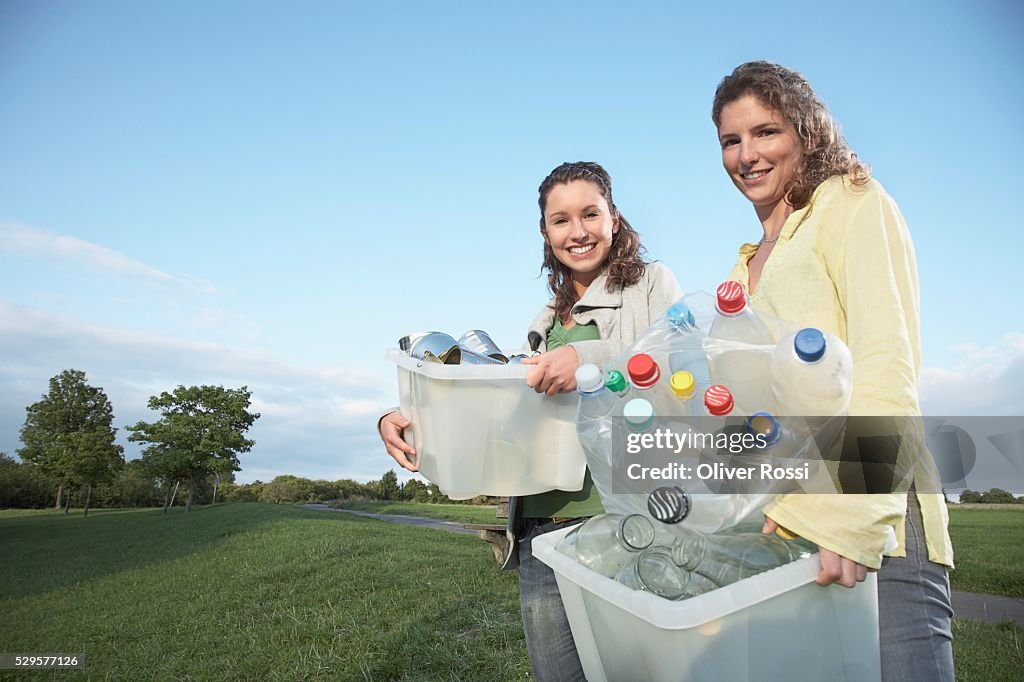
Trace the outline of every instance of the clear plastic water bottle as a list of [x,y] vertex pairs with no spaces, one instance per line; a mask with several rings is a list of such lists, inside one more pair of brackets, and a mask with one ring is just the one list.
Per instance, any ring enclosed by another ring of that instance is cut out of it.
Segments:
[[704,394],[704,406],[706,416],[720,419],[724,422],[725,418],[732,414],[735,407],[734,399],[731,391],[725,386],[716,384],[708,388]]
[[606,387],[611,391],[619,398],[623,400],[627,400],[632,397],[631,393],[632,389],[631,385],[623,374],[617,370],[611,370],[608,374],[606,382]]
[[576,531],[575,548],[576,558],[579,563],[606,577],[614,578],[633,555],[648,547],[653,543],[655,535],[653,524],[647,517],[638,514],[628,515],[610,514],[606,513],[589,519]]
[[776,469],[781,468],[802,474],[803,478],[761,478],[749,485],[752,491],[767,493],[780,493],[798,491],[802,488],[802,483],[810,488],[819,473],[826,474],[825,470],[820,468],[821,460],[816,441],[812,434],[804,428],[799,428],[791,419],[785,422],[768,413],[758,413],[747,418],[744,428],[747,433],[762,437],[763,446],[757,444],[746,452],[750,463],[759,466],[767,465]]
[[703,347],[703,340],[707,335],[705,331],[700,329],[691,310],[681,301],[670,307],[666,313],[672,336],[669,343],[673,351],[669,354],[669,367],[672,374],[681,371],[686,371],[693,375],[697,391],[702,392],[711,385],[710,374],[705,351]]
[[638,353],[630,358],[627,363],[627,371],[633,388],[632,395],[636,397],[642,397],[652,404],[657,413],[662,416],[673,416],[676,400],[667,385],[668,381],[662,381],[662,374],[659,364],[647,353]]
[[716,315],[708,334],[710,338],[720,339],[755,345],[774,345],[770,332],[766,326],[749,307],[746,295],[741,285],[734,281],[725,281],[716,290]]
[[787,417],[832,416],[845,414],[848,409],[852,390],[853,370],[852,356],[846,345],[838,338],[814,328],[806,328],[788,335],[779,342],[772,355],[770,369],[771,387],[776,404],[777,413]]
[[676,565],[687,570],[699,573],[718,585],[723,586],[788,563],[801,556],[801,551],[775,536],[758,533],[707,535],[687,529],[681,529],[672,547],[672,558]]
[[654,407],[651,402],[644,398],[634,398],[625,403],[622,414],[626,426],[630,431],[637,432],[642,432],[646,431],[654,426],[656,414]]
[[729,386],[733,394],[738,412],[744,415],[774,409],[773,398],[769,385],[771,352],[768,348],[757,349],[753,346],[774,346],[774,342],[768,329],[749,307],[745,293],[738,282],[728,281],[718,286],[716,308],[717,314],[710,328],[706,348],[711,379],[717,383]]
[[679,600],[705,593],[717,588],[716,584],[700,574],[683,569],[674,563],[671,548],[655,545],[644,550],[631,559],[619,572],[615,577],[618,582],[635,590],[648,591],[669,600]]
[[674,371],[670,379],[670,388],[676,400],[676,414],[687,416],[701,416],[703,412],[703,407],[700,400],[696,399],[697,391],[697,386],[694,375],[686,370]]
[[578,392],[580,396],[578,421],[582,419],[600,419],[611,416],[618,403],[618,397],[606,388],[605,380],[599,367],[593,364],[583,364],[576,370],[575,377]]

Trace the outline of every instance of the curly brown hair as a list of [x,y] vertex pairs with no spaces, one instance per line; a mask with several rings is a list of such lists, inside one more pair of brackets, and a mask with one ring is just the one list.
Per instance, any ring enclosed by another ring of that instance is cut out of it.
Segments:
[[779,65],[763,61],[755,61],[740,65],[718,85],[713,101],[712,118],[716,128],[720,127],[722,108],[746,95],[753,95],[765,106],[778,112],[793,125],[802,142],[805,152],[801,165],[789,186],[786,201],[796,209],[805,208],[816,188],[825,180],[835,175],[846,175],[857,185],[867,184],[871,176],[869,167],[861,162],[850,148],[831,114],[802,75]]
[[[606,262],[607,282],[606,288],[609,292],[636,284],[644,274],[646,262],[640,257],[644,250],[639,235],[616,207],[613,200],[611,179],[607,171],[596,162],[582,162],[564,163],[552,170],[539,186],[540,227],[543,234],[546,229],[544,215],[549,194],[555,186],[581,180],[589,181],[597,187],[606,201],[619,229],[613,235],[611,248]],[[572,306],[579,300],[573,283],[571,270],[557,259],[549,243],[545,239],[542,271],[548,271],[548,288],[554,298],[554,308],[557,319],[564,322],[568,319]]]

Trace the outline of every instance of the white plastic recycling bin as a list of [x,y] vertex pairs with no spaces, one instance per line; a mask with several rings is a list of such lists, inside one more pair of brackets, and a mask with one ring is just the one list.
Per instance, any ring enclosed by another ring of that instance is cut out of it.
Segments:
[[587,464],[577,437],[575,423],[578,400],[576,392],[549,397],[535,392],[524,384],[530,365],[446,365],[418,360],[399,350],[389,350],[386,357],[397,365],[401,413],[413,423],[405,438],[417,449],[419,472],[451,499],[468,499],[479,495],[498,496],[530,495],[557,489],[576,492],[582,488]]
[[587,569],[555,549],[558,541],[568,532],[568,528],[533,538],[533,555],[553,569],[586,676],[590,682],[729,680],[733,682],[846,680],[860,682],[878,682],[880,676],[876,574],[872,574],[851,590],[837,585],[822,587],[814,583],[818,562],[815,555],[678,603],[628,588]]

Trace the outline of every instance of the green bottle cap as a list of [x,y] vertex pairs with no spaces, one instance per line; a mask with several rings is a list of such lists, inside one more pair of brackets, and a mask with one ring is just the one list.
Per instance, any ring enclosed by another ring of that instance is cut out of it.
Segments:
[[606,381],[606,387],[610,390],[616,393],[621,393],[626,390],[628,383],[622,373],[616,370],[613,370],[608,373],[608,377]]

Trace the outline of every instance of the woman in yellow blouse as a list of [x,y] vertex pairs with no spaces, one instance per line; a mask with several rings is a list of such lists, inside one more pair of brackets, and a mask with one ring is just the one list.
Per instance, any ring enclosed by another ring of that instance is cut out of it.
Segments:
[[[850,150],[825,106],[802,76],[776,64],[753,62],[738,66],[717,88],[712,113],[722,150],[723,166],[736,187],[753,204],[764,235],[758,242],[743,245],[730,277],[746,287],[753,309],[834,334],[846,342],[854,357],[854,380],[850,416],[899,417],[918,415],[917,383],[920,364],[917,267],[908,229],[894,201]],[[883,680],[953,680],[950,592],[947,571],[953,566],[947,514],[933,462],[927,457],[913,458],[914,487],[906,494],[785,495],[765,507],[766,533],[781,526],[820,545],[819,584],[855,585],[870,570],[878,570],[879,614]],[[883,558],[887,526],[895,527],[900,546]]]

